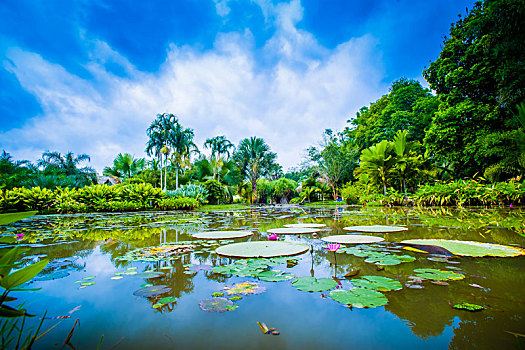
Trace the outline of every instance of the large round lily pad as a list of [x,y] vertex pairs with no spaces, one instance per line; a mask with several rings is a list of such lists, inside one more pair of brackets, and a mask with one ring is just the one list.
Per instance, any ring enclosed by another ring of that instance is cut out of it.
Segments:
[[148,297],[152,297],[156,295],[163,294],[168,292],[172,289],[165,285],[152,285],[154,286],[149,286],[141,288],[137,290],[132,294],[136,296]]
[[326,227],[326,224],[310,223],[297,223],[295,224],[288,224],[284,225],[284,227],[289,228],[321,228]]
[[361,232],[376,233],[388,233],[395,232],[408,231],[408,228],[399,226],[393,226],[375,225],[372,225],[368,226],[356,226],[344,227],[343,229],[347,231]]
[[373,308],[386,305],[388,303],[388,299],[381,293],[375,290],[362,288],[356,288],[350,291],[342,290],[335,290],[330,292],[329,296],[338,302],[358,308]]
[[296,281],[292,282],[293,286],[300,290],[311,292],[317,292],[331,289],[337,286],[337,282],[330,278],[323,278],[317,279],[313,277],[298,277]]
[[350,282],[356,287],[370,289],[379,291],[383,292],[390,291],[394,291],[402,289],[402,286],[400,282],[394,279],[389,278],[381,276],[364,276],[359,279],[354,279]]
[[486,243],[471,241],[448,240],[434,239],[413,239],[411,240],[405,240],[400,243],[404,244],[427,245],[431,245],[441,247],[456,255],[476,257],[492,256],[495,257],[511,257],[525,255],[525,249],[517,247],[514,247],[496,244]]
[[204,311],[211,312],[224,312],[230,310],[231,310],[234,305],[234,303],[230,300],[226,298],[222,297],[216,297],[214,298],[206,299],[202,300],[199,304],[200,309]]
[[322,240],[326,242],[340,243],[343,244],[363,244],[374,243],[384,241],[384,238],[380,237],[360,235],[336,235],[332,236],[323,237]]
[[264,271],[258,274],[257,276],[261,281],[277,282],[291,280],[296,278],[296,276],[290,273],[288,273],[278,270],[267,270],[269,271]]
[[253,232],[249,231],[206,231],[202,232],[199,232],[191,236],[197,239],[218,240],[224,240],[242,238],[248,237],[253,235]]
[[271,242],[261,241],[255,242],[247,242],[230,244],[222,246],[216,249],[216,253],[222,256],[237,258],[256,258],[260,257],[264,258],[284,256],[291,256],[301,254],[307,251],[309,247],[303,244],[292,242],[275,241]]
[[310,228],[298,227],[294,227],[288,228],[290,227],[284,227],[286,228],[281,228],[271,229],[267,230],[267,232],[277,234],[285,234],[283,235],[292,234],[310,234],[314,233],[319,232],[319,228]]

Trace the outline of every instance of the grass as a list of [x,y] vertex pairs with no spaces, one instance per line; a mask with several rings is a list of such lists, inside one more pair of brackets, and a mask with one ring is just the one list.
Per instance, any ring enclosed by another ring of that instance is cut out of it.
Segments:
[[334,200],[329,201],[325,200],[324,202],[318,201],[320,202],[304,203],[303,202],[303,206],[308,207],[327,207],[325,206],[334,207],[340,207],[345,205],[345,202],[338,202]]
[[235,210],[241,210],[246,209],[251,207],[251,205],[242,203],[238,203],[240,204],[230,204],[210,205],[205,205],[200,207],[195,210],[200,211],[215,211],[230,210],[234,211]]

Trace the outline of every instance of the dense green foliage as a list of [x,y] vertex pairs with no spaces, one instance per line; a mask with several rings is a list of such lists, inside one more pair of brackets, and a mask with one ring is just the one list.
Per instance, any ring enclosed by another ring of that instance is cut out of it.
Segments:
[[4,211],[37,210],[43,212],[73,213],[81,212],[113,211],[118,212],[157,209],[167,210],[176,209],[193,209],[201,205],[197,198],[169,196],[159,188],[155,188],[149,184],[141,184],[127,184],[110,186],[104,185],[96,185],[86,186],[80,189],[58,188],[53,191],[41,187],[25,188],[15,188],[11,190],[0,190],[0,209]]

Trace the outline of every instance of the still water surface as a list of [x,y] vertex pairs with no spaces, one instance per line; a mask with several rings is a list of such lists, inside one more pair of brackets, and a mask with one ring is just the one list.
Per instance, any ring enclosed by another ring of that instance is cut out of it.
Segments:
[[[360,269],[360,275],[374,275],[394,278],[402,283],[404,289],[386,293],[388,305],[372,309],[351,309],[331,299],[328,291],[310,293],[296,289],[290,281],[276,282],[258,281],[256,277],[240,277],[213,273],[208,268],[235,262],[215,255],[216,243],[193,240],[196,250],[171,260],[146,262],[122,260],[125,253],[139,248],[157,246],[163,243],[192,241],[191,234],[203,230],[253,230],[254,235],[235,242],[267,240],[266,230],[300,222],[324,223],[328,226],[318,236],[345,234],[344,226],[373,224],[405,225],[410,229],[406,232],[374,235],[385,237],[387,243],[378,246],[399,249],[390,243],[413,238],[437,238],[480,241],[525,247],[523,232],[524,209],[472,209],[459,211],[438,209],[375,209],[355,207],[334,208],[254,207],[240,210],[181,212],[159,212],[38,216],[0,228],[2,234],[25,233],[23,244],[32,248],[22,261],[29,263],[47,255],[52,262],[28,287],[42,289],[36,292],[11,293],[27,303],[28,310],[39,315],[48,314],[42,330],[58,325],[36,343],[35,348],[60,348],[77,318],[79,323],[70,342],[80,349],[95,349],[103,336],[101,349],[108,349],[117,344],[117,349],[167,348],[190,349],[414,349],[418,348],[435,349],[510,349],[519,348],[516,338],[508,332],[525,334],[525,257],[503,258],[482,258],[454,257],[440,262],[428,255],[403,250],[402,254],[414,256],[416,260],[378,270],[378,266],[364,262],[364,258],[325,251],[326,243],[309,235],[280,236],[281,240],[300,242],[312,246],[309,251],[296,257],[299,263],[292,267],[282,264],[272,268],[292,273],[298,277],[335,278],[341,290],[352,289],[351,280],[342,277],[350,271]],[[236,302],[237,310],[220,313],[206,312],[199,309],[199,302],[231,284],[245,281],[256,282],[267,289],[263,294],[245,296]],[[414,283],[409,277],[415,268],[435,268],[463,273],[464,279],[440,286],[424,281]],[[132,293],[147,283],[167,286],[171,291],[154,297],[139,297]],[[451,305],[467,302],[485,306],[482,312],[470,312],[453,309]],[[280,335],[263,335],[256,321],[263,322],[279,331]],[[161,297],[174,296],[177,300],[160,308],[152,308]],[[161,271],[163,276],[156,278],[139,277],[142,271]],[[81,282],[96,282],[82,288]]]

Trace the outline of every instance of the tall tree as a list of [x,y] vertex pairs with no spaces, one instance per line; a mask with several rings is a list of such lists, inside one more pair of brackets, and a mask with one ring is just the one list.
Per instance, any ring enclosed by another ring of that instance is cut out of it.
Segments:
[[191,153],[199,154],[199,150],[193,140],[194,136],[193,130],[188,128],[183,128],[181,124],[176,119],[173,131],[170,135],[168,144],[172,147],[173,153],[172,158],[172,162],[175,166],[176,172],[176,188],[178,188],[179,182],[179,171],[191,165]]
[[243,177],[247,179],[251,184],[251,203],[257,196],[257,180],[263,176],[267,175],[274,165],[275,164],[276,154],[270,151],[270,147],[265,142],[262,138],[252,137],[241,140],[236,150],[233,155],[233,159],[237,164]]
[[[146,153],[150,156],[155,155],[161,164],[160,169],[160,177],[161,187],[164,191],[166,188],[167,171],[166,166],[169,151],[168,147],[170,143],[171,134],[173,133],[174,126],[177,119],[176,115],[164,113],[165,114],[157,114],[156,118],[150,125],[147,130],[148,140],[146,146]],[[164,178],[163,175],[163,168],[164,170]]]
[[522,140],[516,132],[517,121],[511,116],[515,106],[525,99],[525,27],[525,8],[523,1],[507,0],[488,0],[484,2],[477,2],[469,14],[452,25],[449,37],[445,39],[440,55],[423,73],[431,88],[436,91],[440,101],[440,105],[425,139],[427,154],[438,162],[453,162],[457,176],[470,176],[484,169],[499,167],[502,175],[511,176],[515,175],[520,171],[519,158],[519,145]]
[[358,175],[362,174],[368,179],[375,183],[381,184],[383,188],[383,192],[386,198],[387,182],[389,175],[396,163],[396,159],[392,152],[393,148],[393,144],[390,141],[384,140],[362,151],[360,158],[360,164],[356,171]]
[[47,151],[42,154],[42,158],[37,161],[37,165],[43,168],[44,175],[57,174],[73,179],[73,182],[79,187],[95,183],[96,181],[96,173],[94,169],[88,166],[85,166],[79,169],[79,165],[84,162],[90,162],[90,157],[86,154],[80,154],[75,156],[72,152],[69,152],[64,155],[58,152],[53,152]]

